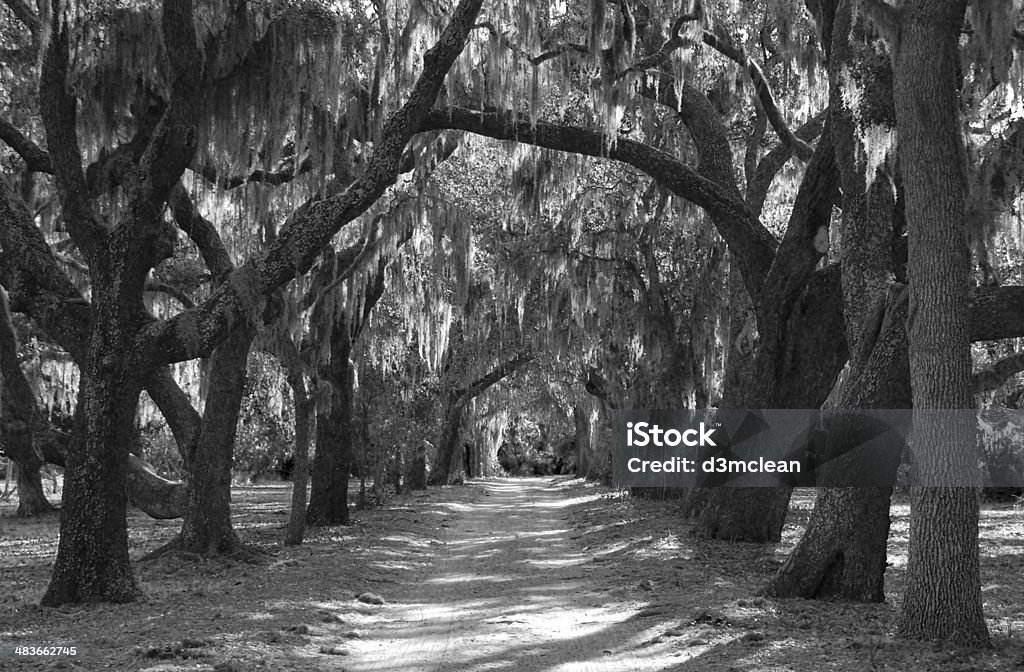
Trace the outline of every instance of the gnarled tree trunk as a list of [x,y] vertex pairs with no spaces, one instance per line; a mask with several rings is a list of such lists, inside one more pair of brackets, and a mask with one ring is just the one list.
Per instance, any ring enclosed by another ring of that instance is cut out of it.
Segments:
[[[830,78],[834,105],[833,132],[843,189],[842,244],[842,276],[846,339],[851,347],[850,371],[836,406],[841,409],[910,409],[911,401],[906,331],[906,292],[890,285],[893,275],[893,241],[897,226],[893,184],[883,167],[867,166],[862,129],[866,126],[881,129],[893,126],[890,59],[879,39],[872,43],[862,40],[865,25],[856,23],[852,1],[820,4],[817,19],[822,29],[831,28]],[[765,592],[776,596],[878,602],[883,600],[891,488],[881,485],[869,488],[821,488],[807,530]],[[894,481],[900,455],[861,454],[863,462],[846,466],[862,473],[879,471],[879,465],[888,465],[885,483]],[[852,100],[844,89],[852,77],[866,84],[864,97]],[[854,439],[855,427],[844,436],[829,436],[832,445]]]
[[[867,602],[883,602],[891,487],[824,488],[820,490],[806,531],[766,590],[767,594],[779,597],[801,597],[809,599],[840,599]],[[845,382],[840,408],[878,408],[887,409],[910,408],[910,395],[906,332],[904,327],[907,311],[907,293],[903,291],[892,296],[877,341],[859,373]],[[881,465],[887,465],[885,476],[893,482],[901,456],[897,453],[886,455],[866,454],[861,457],[872,464],[854,464],[852,468],[878,472]],[[849,428],[829,437],[833,444],[851,440]]]
[[332,333],[330,364],[320,370],[321,378],[329,381],[331,388],[331,399],[330,408],[317,413],[316,448],[312,470],[312,484],[306,522],[312,526],[349,524],[348,489],[352,450],[352,440],[355,429],[353,421],[354,411],[354,371],[349,357],[351,346],[350,337],[343,323],[336,324]]
[[128,502],[126,483],[129,446],[133,436],[135,412],[142,386],[137,371],[122,358],[126,350],[123,331],[94,329],[85,366],[82,372],[74,432],[67,455],[61,515],[61,531],[58,553],[49,585],[42,599],[43,606],[54,606],[71,602],[130,602],[140,598],[141,592],[129,562],[127,529],[125,523]]
[[[786,318],[785,339],[777,344],[777,362],[766,362],[764,358],[770,356],[764,333],[751,365],[754,375],[735,375],[735,382],[757,380],[754,390],[727,389],[723,401],[724,408],[788,408],[799,409],[818,408],[824,402],[848,356],[843,335],[842,302],[836,276],[839,268],[831,266],[815,273],[794,302]],[[768,488],[718,487],[694,489],[687,503],[689,509],[698,510],[693,532],[698,536],[725,540],[764,543],[780,540],[792,489],[788,487]]]
[[192,461],[188,484],[188,505],[176,548],[205,556],[233,553],[239,549],[240,542],[232,527],[230,507],[231,491],[231,474],[238,419],[247,376],[247,360],[254,333],[251,327],[244,326],[231,333],[226,341],[213,352],[210,364],[210,380],[197,449]]
[[437,458],[430,479],[431,485],[449,485],[459,483],[464,480],[464,461],[458,449],[458,441],[462,418],[468,399],[461,400],[457,391],[451,391],[445,396],[442,426],[437,448]]

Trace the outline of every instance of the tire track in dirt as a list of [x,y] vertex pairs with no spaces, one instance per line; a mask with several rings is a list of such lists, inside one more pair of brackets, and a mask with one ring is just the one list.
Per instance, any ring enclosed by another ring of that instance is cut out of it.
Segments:
[[[576,544],[568,521],[573,491],[549,479],[499,479],[471,483],[471,502],[464,495],[426,505],[443,508],[449,522],[429,568],[420,576],[404,576],[372,623],[365,623],[363,638],[352,646],[352,656],[343,663],[349,672],[389,671],[416,672],[457,670],[479,672],[504,669],[591,672],[666,669],[668,661],[645,657],[640,650],[643,625],[631,617],[636,609],[609,598],[608,572],[595,566],[594,557]],[[619,588],[638,577],[618,576]]]

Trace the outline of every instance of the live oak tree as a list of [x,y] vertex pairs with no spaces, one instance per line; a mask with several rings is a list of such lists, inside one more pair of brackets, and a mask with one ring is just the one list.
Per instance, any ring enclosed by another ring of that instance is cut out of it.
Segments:
[[[445,75],[461,51],[481,3],[468,2],[458,7],[426,57],[424,70],[410,88],[406,102],[387,118],[363,173],[342,193],[313,200],[290,220],[267,251],[232,272],[206,302],[167,321],[154,321],[142,308],[142,295],[149,270],[172,252],[173,234],[162,218],[162,209],[179,179],[195,158],[202,87],[216,78],[219,58],[236,59],[238,54],[220,54],[216,37],[200,46],[190,3],[168,3],[162,8],[159,32],[167,55],[168,97],[156,124],[118,155],[128,163],[120,179],[118,223],[103,221],[92,200],[82,167],[77,102],[67,85],[74,14],[58,3],[44,20],[50,27],[41,76],[40,109],[66,228],[90,269],[90,332],[82,362],[82,381],[75,433],[67,464],[61,540],[51,585],[43,601],[48,605],[74,601],[127,601],[140,594],[128,562],[125,524],[127,449],[135,406],[147,376],[164,364],[211,352],[238,323],[259,320],[262,297],[309,268],[328,237],[371,206],[396,177],[404,148],[435,99]],[[228,20],[226,30],[243,26]],[[243,10],[232,18],[247,20]]]
[[[902,203],[894,210],[887,181],[892,168],[856,165],[872,152],[861,149],[840,164],[843,171],[844,211],[842,238],[850,247],[843,255],[844,297],[847,307],[847,339],[854,344],[850,370],[837,405],[856,408],[908,408],[912,405],[906,322],[908,292],[904,286],[890,284],[893,276],[905,283],[904,273],[883,242],[904,229],[903,217],[908,208]],[[820,492],[807,532],[767,590],[781,596],[826,597],[873,601],[884,600],[883,584],[890,490],[882,487],[871,489],[827,489]],[[871,39],[871,26],[857,21],[850,3],[818,3],[819,24],[833,26],[832,53],[847,54],[848,70],[856,81],[876,83],[857,102],[862,112],[850,116],[851,106],[844,106],[845,127],[852,121],[875,126],[874,132],[883,139],[895,127],[888,48],[877,33]],[[1013,121],[1007,132],[1007,141],[997,136],[986,150],[980,166],[974,168],[969,197],[973,214],[966,221],[995,218],[1005,206],[1007,189],[1014,189],[1017,164]],[[998,315],[973,320],[988,300],[985,290],[974,290],[975,308],[969,321],[970,340],[984,340],[990,328],[1000,328]],[[923,628],[918,620],[935,609],[907,605],[918,625],[907,633],[912,636],[946,637],[952,634],[934,622]],[[988,79],[991,74],[1005,82],[1005,71],[993,66],[971,87],[987,99],[999,83]],[[968,49],[978,50],[974,41],[997,25],[1008,31],[1008,24],[995,24],[976,14],[971,19],[977,30]],[[1012,357],[975,376],[968,389],[978,389],[995,369],[1017,371]],[[968,587],[976,570],[976,543],[973,567],[967,542],[968,558],[956,575]],[[981,277],[988,277],[985,247],[975,239]],[[957,633],[967,643],[985,629],[976,624]],[[856,148],[869,134],[851,135],[847,129],[843,146]],[[896,15],[883,9],[874,19],[891,29]],[[961,615],[976,608],[971,599],[954,598]],[[973,438],[962,440],[958,460],[973,453]],[[952,524],[953,518],[938,515],[926,524]],[[1005,179],[992,180],[990,166],[998,164]],[[1006,49],[1006,41],[989,35],[986,41]],[[896,473],[892,455],[867,457],[891,462],[891,474]],[[1007,287],[1002,296],[1011,301],[1015,290]],[[975,523],[959,523],[961,530],[975,528]],[[928,595],[935,595],[935,584],[929,584]],[[997,337],[1016,335],[1014,329]],[[957,104],[949,100],[950,109],[955,111]],[[996,374],[993,381],[1006,380]]]
[[[375,308],[387,291],[389,266],[393,260],[410,256],[402,249],[411,239],[423,239],[417,232],[424,220],[432,221],[434,249],[428,256],[419,244],[415,254],[439,259],[444,253],[441,243],[445,233],[453,240],[464,238],[465,230],[447,206],[434,197],[431,176],[436,167],[448,159],[456,149],[458,143],[442,141],[419,146],[420,160],[402,173],[413,172],[409,182],[393,192],[390,199],[380,205],[361,241],[337,253],[328,248],[322,256],[320,267],[303,303],[311,306],[308,337],[304,337],[300,356],[310,369],[314,383],[328,393],[316,409],[316,451],[312,466],[312,487],[305,521],[312,525],[349,524],[348,481],[356,459],[355,442],[369,439],[356,431],[356,374],[367,349],[357,347]],[[423,295],[405,292],[401,299],[408,309],[410,302],[422,303]],[[465,268],[467,249],[454,262],[457,267]],[[447,331],[448,323],[440,326]]]
[[[833,109],[833,127],[843,198],[843,213],[838,233],[841,241],[843,300],[846,338],[851,350],[849,366],[835,408],[911,408],[905,328],[906,300],[905,274],[898,271],[894,245],[906,228],[898,217],[891,168],[884,160],[895,122],[892,101],[890,62],[884,45],[878,37],[871,38],[871,26],[856,14],[854,2],[818,3],[816,22],[832,29],[825,42]],[[781,597],[833,598],[868,601],[883,601],[890,489],[880,488],[841,488],[820,490],[807,531],[767,590]],[[866,469],[889,463],[893,477],[900,455],[865,455],[864,459],[876,461]],[[833,451],[842,439],[850,440],[858,432],[845,427],[846,437],[833,437]],[[866,146],[870,132],[884,144],[880,149]]]

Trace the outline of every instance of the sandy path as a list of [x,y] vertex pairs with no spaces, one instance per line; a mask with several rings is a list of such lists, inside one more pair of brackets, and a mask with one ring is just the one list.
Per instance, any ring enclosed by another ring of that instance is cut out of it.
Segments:
[[[628,620],[635,610],[620,604],[607,604],[608,594],[590,578],[594,558],[575,543],[566,515],[571,501],[567,490],[548,480],[515,479],[474,483],[477,496],[461,504],[449,503],[450,513],[442,544],[423,575],[406,577],[389,591],[398,598],[384,607],[344,665],[349,672],[376,670],[411,672],[433,670],[532,670],[583,671],[664,669],[664,664],[637,654],[642,625]],[[623,584],[636,579],[622,576]]]

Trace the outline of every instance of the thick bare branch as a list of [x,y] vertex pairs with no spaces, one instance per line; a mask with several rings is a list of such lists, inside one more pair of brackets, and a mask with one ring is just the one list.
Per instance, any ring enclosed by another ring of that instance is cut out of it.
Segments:
[[[771,185],[778,173],[793,155],[791,148],[784,144],[779,144],[765,155],[759,162],[751,180],[747,186],[746,201],[752,212],[759,215],[763,209],[763,205]],[[795,133],[802,140],[809,142],[821,134],[827,113],[821,112],[801,126]]]
[[[717,184],[736,200],[742,200],[735,175],[732,149],[729,142],[727,130],[719,113],[704,93],[687,83],[677,87],[675,79],[667,75],[662,75],[656,85],[648,80],[640,88],[641,95],[656,101],[677,113],[678,117],[686,126],[697,149],[698,157],[697,172]],[[765,229],[757,234],[766,240],[772,236]],[[752,223],[753,228],[762,228],[759,223]]]
[[168,202],[174,220],[178,227],[187,234],[196,245],[211,275],[215,278],[219,278],[234,269],[234,264],[221,237],[215,226],[201,215],[184,187],[179,182],[171,192]]
[[139,219],[147,222],[158,216],[171,191],[193,159],[197,144],[197,122],[200,103],[199,96],[203,80],[203,60],[199,50],[195,31],[192,2],[188,0],[164,0],[161,17],[164,43],[173,74],[170,101],[138,163],[138,179],[130,193],[131,208]]
[[194,452],[198,443],[202,422],[202,418],[192,403],[190,398],[175,380],[169,368],[165,367],[153,372],[146,381],[146,391],[167,422],[186,467],[190,464]]
[[750,185],[753,181],[758,163],[758,154],[767,129],[767,118],[761,106],[756,106],[755,115],[751,132],[747,139],[744,154],[744,177],[747,188],[747,199],[749,204]]
[[813,247],[812,239],[819,228],[830,226],[833,205],[839,202],[839,176],[835,160],[835,147],[826,122],[826,128],[805,173],[792,208],[789,224],[765,284],[765,295],[771,297],[770,302],[776,309],[789,305],[803,286],[823,255]]
[[503,362],[487,373],[474,381],[466,387],[455,390],[455,394],[457,398],[456,405],[461,407],[499,381],[512,373],[532,359],[532,355],[525,353],[519,353],[513,358]]
[[0,281],[13,296],[50,296],[56,301],[82,300],[81,294],[61,268],[52,250],[35,224],[31,213],[10,186],[7,180],[0,177],[0,263]]
[[61,19],[62,13],[55,5],[52,15],[52,33],[43,63],[40,82],[40,109],[67,230],[92,267],[104,252],[109,231],[98,219],[87,196],[88,191],[81,165],[81,155],[77,130],[77,102],[70,93],[67,83],[69,40],[69,26]]
[[52,173],[53,169],[49,154],[26,136],[6,119],[0,118],[0,139],[13,149],[22,159],[30,170],[38,172]]
[[996,340],[1018,337],[1024,333],[1024,286],[1003,286],[1001,287],[980,287],[975,289],[971,297],[970,324],[970,337],[972,342]]

